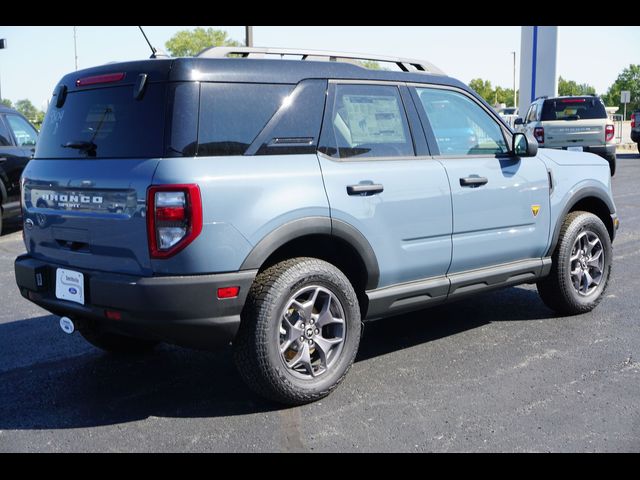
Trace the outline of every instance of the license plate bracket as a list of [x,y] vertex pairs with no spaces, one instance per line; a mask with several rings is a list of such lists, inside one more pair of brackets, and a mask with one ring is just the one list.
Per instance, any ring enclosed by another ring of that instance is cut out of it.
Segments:
[[85,304],[84,285],[84,275],[80,272],[60,268],[56,268],[56,298],[74,302],[83,305]]

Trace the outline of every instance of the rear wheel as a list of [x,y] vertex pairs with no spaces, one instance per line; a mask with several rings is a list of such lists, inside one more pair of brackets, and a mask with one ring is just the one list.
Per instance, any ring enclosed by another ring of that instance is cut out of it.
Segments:
[[78,324],[78,330],[83,337],[90,343],[96,347],[102,350],[113,353],[143,353],[151,351],[159,343],[157,342],[102,331],[92,323],[80,321]]
[[569,214],[564,221],[556,249],[552,257],[552,267],[549,275],[537,283],[539,294],[546,305],[559,313],[571,315],[589,312],[601,301],[609,281],[612,262],[612,247],[608,232],[602,221],[596,216],[587,212],[577,211]]
[[264,397],[283,403],[295,405],[315,401],[328,395],[342,381],[353,362],[358,348],[361,331],[360,309],[354,289],[343,273],[331,264],[315,258],[297,258],[281,262],[260,273],[251,288],[242,315],[241,325],[234,343],[234,357],[240,374],[249,387]]

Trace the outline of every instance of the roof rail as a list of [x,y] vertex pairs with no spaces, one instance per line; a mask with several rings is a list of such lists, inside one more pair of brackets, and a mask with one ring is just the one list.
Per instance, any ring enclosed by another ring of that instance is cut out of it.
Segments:
[[356,61],[358,60],[394,63],[403,71],[408,72],[420,72],[438,75],[446,75],[443,71],[429,62],[421,60],[355,53],[299,49],[263,47],[209,47],[198,53],[197,57],[208,58],[223,58],[232,55],[236,55],[245,58],[251,57],[256,58],[264,58],[265,55],[297,55],[302,57],[301,60],[332,61]]

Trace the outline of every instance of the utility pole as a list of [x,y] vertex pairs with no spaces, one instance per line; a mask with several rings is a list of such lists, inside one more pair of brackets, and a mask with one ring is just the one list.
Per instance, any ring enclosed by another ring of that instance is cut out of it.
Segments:
[[74,45],[75,65],[75,69],[77,72],[78,68],[78,63],[77,48],[76,35],[77,27],[75,26],[73,27],[74,41]]
[[245,44],[248,48],[253,46],[253,33],[252,26],[245,26]]
[[517,107],[516,86],[516,52],[512,50],[513,58],[513,91],[514,107]]

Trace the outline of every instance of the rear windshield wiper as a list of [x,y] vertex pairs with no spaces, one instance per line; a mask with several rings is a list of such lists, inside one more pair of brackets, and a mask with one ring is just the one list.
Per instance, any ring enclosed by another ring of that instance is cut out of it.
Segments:
[[80,150],[85,151],[91,151],[96,149],[97,145],[90,141],[71,141],[61,146],[64,148],[71,148]]
[[564,117],[564,120],[579,120],[580,118],[580,116],[578,115],[570,115],[572,116],[568,116]]

